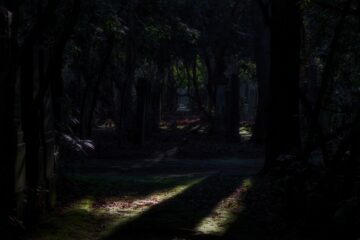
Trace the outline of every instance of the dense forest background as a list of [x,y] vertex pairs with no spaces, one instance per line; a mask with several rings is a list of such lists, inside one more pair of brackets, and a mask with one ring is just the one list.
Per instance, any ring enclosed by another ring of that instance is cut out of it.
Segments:
[[[271,183],[264,192],[281,200],[285,219],[311,226],[325,236],[343,239],[356,239],[359,235],[360,218],[359,179],[360,145],[360,66],[359,62],[360,18],[360,0],[116,0],[0,0],[0,146],[1,172],[0,225],[3,232],[16,233],[33,228],[41,216],[56,207],[56,190],[61,184],[61,176],[69,172],[69,162],[86,159],[103,139],[96,134],[99,129],[111,129],[112,140],[119,149],[141,149],[163,131],[180,130],[175,116],[193,116],[185,122],[191,126],[190,131],[200,133],[220,144],[226,143],[253,149],[263,155],[264,165],[259,176]],[[180,140],[184,144],[192,140],[185,138]]]

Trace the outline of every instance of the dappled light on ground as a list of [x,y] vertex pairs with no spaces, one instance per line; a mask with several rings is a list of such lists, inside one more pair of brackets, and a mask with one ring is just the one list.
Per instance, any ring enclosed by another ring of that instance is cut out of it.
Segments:
[[93,211],[93,207],[94,201],[93,197],[87,197],[73,204],[73,206],[71,206],[66,210],[82,210],[87,212],[91,212]]
[[250,128],[245,126],[244,126],[240,128],[239,131],[239,135],[246,140],[250,140],[253,135],[253,134]]
[[[123,196],[102,196],[102,194],[90,196],[86,196],[65,207],[58,212],[57,216],[52,217],[44,221],[30,239],[51,240],[74,239],[98,239],[112,231],[113,227],[118,227],[130,221],[132,221],[153,207],[163,202],[180,194],[187,189],[203,180],[201,177],[182,177],[176,176],[172,178],[149,178],[146,184],[155,184],[164,185],[173,184],[173,187],[167,187],[163,189],[144,196],[140,196],[127,190],[126,187],[133,188],[135,185],[123,187],[125,191]],[[124,179],[120,178],[117,180],[124,182]],[[106,188],[105,183],[101,186]],[[129,185],[131,181],[127,180]]]
[[130,200],[124,199],[113,200],[109,199],[104,202],[99,208],[99,212],[104,215],[111,216],[113,220],[109,224],[108,229],[104,232],[111,232],[116,226],[116,228],[120,227],[130,221],[134,220],[153,207],[167,200],[179,195],[187,189],[203,180],[203,178],[198,178],[191,181],[184,185],[180,185],[172,189],[154,193],[140,199],[134,199]]
[[199,223],[196,229],[200,234],[221,236],[226,233],[229,227],[235,222],[238,215],[241,214],[242,210],[246,207],[243,202],[243,197],[246,192],[251,188],[252,184],[251,179],[247,177],[242,183],[231,195],[227,197],[217,204],[217,206],[212,210],[210,214]]
[[74,239],[96,239],[97,233],[101,231],[103,219],[96,211],[93,207],[94,201],[93,197],[86,197],[71,205],[62,209],[57,212],[57,216],[50,217],[49,219],[44,220],[44,221],[28,239],[51,240]]
[[[154,206],[135,219],[119,226],[105,239],[127,239],[131,240],[144,239],[173,239],[177,238],[186,239],[195,239],[193,238],[207,235],[196,228],[208,217],[220,212],[219,208],[225,209],[220,220],[226,222],[232,210],[235,215],[237,213],[234,209],[241,209],[236,206],[236,199],[243,190],[242,185],[244,178],[232,175],[214,174],[195,184],[173,197]],[[220,221],[217,225],[222,225]]]
[[195,179],[185,185],[181,185],[173,188],[173,189],[156,192],[147,196],[137,199],[132,198],[108,199],[104,200],[104,202],[99,204],[97,207],[102,210],[102,212],[106,214],[119,216],[123,214],[138,215],[137,213],[141,213],[147,210],[151,207],[158,204],[179,194],[196,183],[203,179]]

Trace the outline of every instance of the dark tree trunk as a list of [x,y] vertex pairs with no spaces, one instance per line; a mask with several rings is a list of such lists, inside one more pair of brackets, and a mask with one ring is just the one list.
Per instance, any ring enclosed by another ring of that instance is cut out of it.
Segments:
[[105,55],[102,64],[101,64],[99,73],[96,79],[96,81],[91,93],[90,94],[91,97],[89,103],[89,111],[87,117],[82,118],[84,122],[85,120],[85,126],[84,128],[85,134],[84,136],[88,138],[91,137],[93,125],[94,115],[95,109],[97,105],[101,86],[102,80],[104,79],[104,75],[106,74],[107,67],[111,58],[113,50],[114,44],[114,40],[113,36],[110,36],[109,42],[107,47],[105,51]]
[[270,28],[269,24],[266,19],[259,4],[255,3],[254,10],[254,25],[255,29],[254,33],[255,39],[254,44],[256,67],[257,72],[258,90],[258,102],[257,111],[254,130],[254,134],[253,138],[257,144],[261,144],[265,143],[266,135],[267,135],[266,124],[268,117],[269,84],[270,79]]
[[15,179],[14,172],[14,163],[16,155],[16,131],[14,121],[15,112],[14,111],[15,107],[14,103],[15,95],[15,76],[13,73],[14,66],[10,64],[12,46],[11,35],[11,16],[9,10],[0,5],[0,87],[0,136],[2,144],[0,146],[0,150],[2,157],[2,165],[0,169],[0,179],[2,195],[0,202],[0,229],[6,232],[9,226],[8,217],[14,215],[13,211],[15,207],[14,202],[14,183]]
[[275,160],[282,154],[293,154],[297,153],[300,144],[299,125],[299,103],[298,99],[299,83],[300,54],[301,40],[301,24],[300,7],[297,0],[272,0],[271,21],[271,59],[270,82],[269,109],[268,131],[266,151],[266,159],[265,168],[271,167]]
[[90,117],[90,102],[92,102],[93,96],[93,90],[92,83],[93,79],[89,79],[86,81],[88,81],[83,94],[80,107],[80,112],[79,131],[79,135],[81,139],[84,139],[90,136],[90,132],[88,132],[89,127],[86,125],[89,123],[87,119]]
[[27,223],[31,224],[38,213],[38,206],[37,202],[38,198],[38,189],[40,182],[39,176],[40,176],[39,166],[41,161],[39,152],[40,148],[40,111],[43,111],[35,103],[34,95],[36,92],[36,88],[39,84],[38,80],[35,76],[34,71],[38,67],[33,60],[34,60],[34,52],[32,48],[30,52],[29,50],[24,57],[21,69],[22,114],[22,119],[24,130],[24,139],[27,147],[26,150],[26,180],[28,189],[27,210],[26,214],[27,216]]
[[151,106],[149,114],[150,118],[150,130],[151,132],[155,132],[159,131],[161,119],[162,109],[161,103],[162,93],[162,84],[167,74],[165,68],[165,67],[160,65],[159,67],[158,65],[158,70],[152,85],[151,90],[151,98],[150,102]]
[[192,82],[194,87],[195,95],[195,99],[199,112],[200,110],[203,115],[202,118],[206,118],[204,120],[208,121],[211,117],[209,112],[203,104],[203,101],[202,96],[200,91],[200,87],[198,81],[197,62],[197,56],[195,56],[192,67],[192,71],[193,75],[192,78]]
[[146,135],[146,128],[145,124],[147,119],[148,99],[148,83],[147,79],[141,78],[138,81],[136,88],[137,92],[137,104],[136,125],[136,130],[135,143],[141,146],[144,144]]
[[52,55],[50,59],[49,64],[47,71],[47,84],[43,87],[46,92],[50,83],[52,94],[52,100],[54,112],[54,119],[56,124],[56,128],[59,128],[63,122],[63,105],[64,101],[63,94],[64,86],[62,76],[63,61],[63,57],[66,45],[73,32],[78,20],[80,14],[81,8],[81,4],[82,0],[73,0],[71,4],[67,7],[71,9],[63,29],[57,37],[54,46]]
[[201,96],[198,81],[197,64],[197,57],[195,57],[192,68],[192,75],[193,73],[192,80],[196,97],[199,109],[202,110],[204,110]]
[[204,57],[205,67],[206,65],[207,77],[207,83],[206,87],[208,95],[208,110],[211,114],[215,107],[215,94],[214,83],[215,81],[214,76],[214,72],[210,57],[206,54]]
[[239,100],[240,96],[239,93],[240,85],[240,81],[237,75],[235,75],[235,74],[231,76],[230,83],[229,97],[228,106],[229,107],[228,116],[229,121],[227,130],[228,132],[228,137],[232,140],[239,140],[239,135],[240,113],[240,104]]
[[[348,11],[351,6],[352,0],[347,0],[344,9],[336,26],[334,32],[334,34],[329,47],[329,51],[324,68],[321,81],[319,88],[319,92],[315,102],[315,106],[311,114],[310,128],[309,133],[304,143],[304,148],[303,152],[301,156],[302,161],[306,163],[310,157],[317,132],[321,142],[322,140],[322,129],[319,123],[320,123],[319,117],[321,114],[321,109],[323,105],[327,90],[331,80],[331,76],[333,69],[335,56],[336,56],[341,38],[341,34],[343,30]],[[324,157],[326,154],[324,151]]]
[[173,75],[172,66],[168,68],[168,76],[165,83],[167,83],[165,85],[163,101],[163,110],[166,112],[172,112],[176,110],[177,106],[177,92],[176,83]]
[[133,134],[134,126],[133,119],[134,121],[133,96],[133,89],[135,81],[136,59],[136,35],[134,10],[135,8],[134,3],[130,2],[130,6],[129,27],[129,32],[127,38],[126,60],[125,65],[125,79],[122,85],[120,96],[120,101],[119,118],[118,129],[119,139],[121,143],[125,143],[133,139]]
[[[334,176],[341,167],[340,160],[344,160],[344,181],[342,191],[343,189],[342,195],[343,199],[347,199],[352,196],[353,196],[359,172],[360,158],[360,111],[358,110],[355,117],[354,116],[353,124],[348,136],[344,138],[340,144],[339,148],[335,157],[340,159],[333,159],[333,168],[330,168],[330,173],[332,173],[330,176],[333,181]],[[357,100],[355,105],[359,105],[359,101]],[[349,150],[349,156],[347,156],[346,151]]]
[[350,153],[350,155],[348,159],[346,159],[345,172],[345,176],[343,188],[343,194],[344,199],[348,199],[349,197],[353,196],[354,192],[355,189],[354,189],[358,175],[359,171],[360,147],[360,124],[358,123],[357,122],[355,129],[353,130],[354,132],[353,136],[351,140]]
[[[46,184],[49,177],[53,177],[53,173],[51,169],[54,160],[52,155],[54,139],[50,130],[49,120],[55,117],[58,128],[62,122],[63,88],[62,75],[61,77],[63,54],[66,43],[70,36],[76,23],[80,10],[80,0],[75,0],[73,5],[69,6],[72,10],[63,30],[57,38],[52,49],[52,54],[48,65],[46,65],[44,48],[41,43],[43,32],[46,28],[46,24],[41,23],[32,31],[21,52],[21,74],[22,108],[22,120],[24,128],[24,138],[26,145],[26,181],[28,188],[26,219],[29,225],[33,224],[36,217],[46,206],[50,206],[50,197],[45,190],[52,183]],[[47,22],[54,16],[51,12],[40,16],[39,20]],[[49,3],[49,8],[55,11],[57,3]]]
[[226,135],[228,119],[227,113],[228,111],[227,100],[227,96],[228,80],[225,75],[226,66],[225,65],[224,52],[220,52],[217,56],[215,63],[215,69],[214,73],[215,79],[215,91],[216,95],[215,100],[215,119],[213,128],[215,133],[219,135]]

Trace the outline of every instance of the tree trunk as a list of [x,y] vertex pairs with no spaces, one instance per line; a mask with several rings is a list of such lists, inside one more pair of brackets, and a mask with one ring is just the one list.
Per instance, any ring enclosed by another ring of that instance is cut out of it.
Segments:
[[14,113],[15,105],[14,107],[15,93],[15,75],[13,74],[14,66],[11,66],[10,61],[12,52],[11,29],[11,13],[4,7],[0,6],[0,87],[0,136],[2,144],[0,145],[0,149],[2,156],[2,166],[0,169],[0,181],[2,192],[3,193],[0,202],[0,229],[4,231],[8,231],[9,224],[8,217],[14,215],[13,210],[15,206],[13,201],[14,193],[15,176],[14,175],[14,162],[16,154],[16,133],[14,121],[15,111]]
[[299,93],[299,79],[301,36],[301,19],[298,1],[294,0],[275,0],[272,2],[271,23],[271,59],[270,82],[268,134],[267,138],[266,155],[265,169],[270,168],[276,159],[282,154],[295,154],[299,149],[300,142],[299,125],[299,103],[298,99]]
[[114,39],[113,36],[110,36],[108,46],[106,49],[104,58],[102,64],[101,64],[99,73],[96,79],[96,81],[91,95],[92,97],[90,103],[89,115],[87,119],[85,119],[86,123],[86,128],[85,130],[87,134],[86,137],[91,137],[93,125],[94,114],[96,106],[98,102],[99,94],[101,86],[102,81],[106,73],[107,67],[111,58],[113,50],[114,43]]
[[151,89],[151,109],[149,115],[150,113],[150,130],[151,132],[155,132],[159,131],[161,119],[161,111],[162,105],[161,107],[162,89],[162,84],[167,75],[164,67],[159,65],[157,73],[153,82]]
[[228,115],[229,122],[227,126],[228,126],[228,136],[230,140],[239,140],[239,133],[240,115],[239,90],[240,86],[240,82],[238,76],[234,73],[231,77],[230,81],[229,100],[228,104],[229,108]]
[[[319,126],[319,117],[321,114],[321,109],[331,80],[331,76],[333,69],[333,65],[341,38],[341,34],[343,30],[348,11],[351,6],[352,0],[347,0],[344,9],[336,26],[334,32],[334,34],[329,47],[329,51],[324,68],[321,81],[319,88],[319,92],[315,102],[315,106],[311,117],[309,133],[304,143],[304,148],[303,152],[301,156],[302,161],[307,162],[310,157],[316,134],[319,130],[323,130]],[[321,135],[322,133],[320,131],[320,138],[322,137]]]
[[254,23],[255,29],[254,33],[255,39],[254,44],[256,67],[258,86],[258,102],[256,118],[253,138],[256,143],[261,144],[265,143],[266,135],[267,135],[266,124],[268,117],[269,84],[270,79],[270,31],[269,24],[266,20],[266,18],[261,11],[260,6],[255,3],[254,10]]
[[215,88],[214,90],[215,85],[214,72],[210,57],[209,57],[207,53],[204,57],[205,67],[206,65],[207,77],[207,83],[206,87],[208,95],[208,112],[211,114],[215,107],[215,98],[216,100],[215,93]]
[[36,94],[39,82],[34,73],[38,66],[34,60],[34,49],[30,49],[24,57],[22,62],[21,75],[22,109],[22,120],[24,128],[24,139],[27,147],[26,150],[26,180],[29,191],[28,190],[27,209],[27,223],[31,224],[39,212],[38,209],[38,188],[40,184],[40,180],[39,178],[40,174],[39,167],[41,163],[40,152],[40,111],[43,111],[35,104],[34,95]]
[[214,75],[216,80],[215,89],[216,94],[215,103],[215,119],[214,126],[213,126],[215,134],[222,135],[226,136],[227,132],[226,133],[228,118],[227,114],[228,110],[228,109],[226,105],[227,101],[227,87],[228,81],[225,76],[225,62],[224,55],[220,53],[216,60],[216,65]]
[[201,116],[204,118],[205,116],[205,120],[209,120],[210,119],[210,115],[208,111],[205,108],[203,104],[203,100],[200,91],[200,89],[198,81],[197,64],[197,55],[196,55],[193,62],[192,69],[193,76],[192,77],[192,82],[194,87],[195,95],[195,100],[199,111],[201,111],[204,116]]
[[139,79],[136,87],[137,93],[137,104],[136,125],[136,130],[135,143],[141,146],[144,144],[146,135],[146,129],[145,125],[147,116],[148,102],[148,83],[147,79],[142,78],[140,79]]
[[133,131],[134,130],[133,123],[134,118],[133,99],[133,89],[135,81],[136,59],[136,35],[135,28],[134,3],[130,2],[131,6],[130,9],[129,30],[127,42],[126,56],[125,69],[125,79],[122,86],[120,96],[120,108],[118,129],[119,139],[121,143],[125,143],[133,139],[134,134]]
[[165,85],[163,101],[162,106],[163,104],[163,111],[167,112],[171,112],[176,111],[177,107],[177,92],[176,83],[173,74],[173,70],[172,66],[168,68],[168,76],[165,82],[166,83]]

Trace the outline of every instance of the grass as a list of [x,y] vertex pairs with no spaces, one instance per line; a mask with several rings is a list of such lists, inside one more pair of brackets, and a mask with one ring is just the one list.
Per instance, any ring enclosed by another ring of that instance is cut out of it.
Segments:
[[175,196],[203,179],[202,177],[186,176],[172,176],[168,177],[148,176],[110,176],[106,177],[102,176],[73,176],[68,179],[72,184],[72,189],[68,189],[67,193],[63,190],[63,194],[71,193],[76,190],[75,194],[70,196],[63,196],[63,198],[74,198],[73,201],[55,212],[53,216],[44,219],[34,232],[28,239],[50,240],[74,239],[98,239],[111,233],[113,228],[118,227],[130,221],[132,221],[154,206]]
[[[148,231],[145,229],[155,229],[154,234],[162,227],[168,230],[182,228],[201,235],[212,235],[221,236],[236,219],[243,209],[241,194],[249,190],[252,184],[250,179],[231,178],[219,176],[189,176],[120,176],[73,176],[69,178],[73,184],[72,189],[68,189],[69,194],[75,189],[81,189],[71,203],[64,206],[42,222],[28,239],[48,240],[97,239],[116,239],[118,235],[127,235],[126,229],[134,225],[139,231]],[[229,191],[221,192],[223,184]],[[208,189],[214,189],[213,193]],[[235,179],[236,183],[230,182]],[[225,186],[230,183],[231,187]]]
[[[66,177],[59,182],[59,208],[49,216],[43,219],[36,229],[26,239],[52,240],[99,239],[121,239],[125,240],[148,239],[160,240],[177,239],[208,239],[212,237],[219,238],[223,236],[227,239],[227,232],[232,229],[234,224],[247,206],[242,201],[242,194],[248,190],[253,184],[244,177],[256,172],[261,161],[257,158],[239,158],[237,154],[243,154],[238,148],[238,143],[230,144],[219,144],[213,140],[209,141],[202,135],[191,135],[192,139],[182,146],[180,150],[187,150],[192,154],[199,152],[200,156],[182,158],[169,156],[158,161],[151,159],[133,159],[127,162],[115,152],[109,154],[108,149],[112,149],[105,142],[97,155],[104,156],[111,156],[110,161],[96,160],[87,165],[75,166],[71,175]],[[163,151],[154,146],[152,151],[156,150]],[[168,141],[165,137],[161,146]],[[177,137],[182,141],[181,134]]]
[[241,187],[237,189],[229,196],[221,201],[217,205],[206,218],[205,218],[196,226],[196,230],[202,234],[222,236],[224,234],[225,234],[229,227],[235,222],[237,218],[242,212],[245,207],[243,200],[244,193],[248,192],[252,186],[252,182],[251,178],[247,178],[242,181]]

